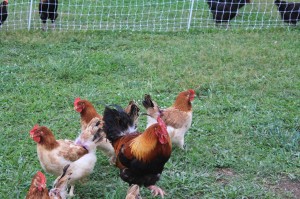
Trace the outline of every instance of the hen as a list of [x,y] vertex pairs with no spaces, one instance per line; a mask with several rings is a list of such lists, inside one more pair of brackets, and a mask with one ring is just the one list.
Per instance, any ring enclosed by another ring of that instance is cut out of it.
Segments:
[[8,5],[8,0],[4,0],[1,4],[0,2],[0,28],[1,26],[2,25],[5,20],[6,22],[7,16],[8,18],[8,13],[7,9]]
[[276,1],[274,2],[277,7],[282,19],[285,23],[287,23],[291,24],[296,25],[297,23],[300,19],[300,3],[290,2],[282,1],[278,0],[274,0]]
[[236,16],[238,12],[238,9],[242,7],[247,3],[250,3],[250,0],[233,0],[223,1],[225,2],[218,0],[207,0],[207,5],[208,3],[211,12],[216,23],[217,24],[221,24],[223,23],[228,24],[228,22]]
[[[37,144],[37,152],[40,163],[43,169],[47,172],[57,176],[61,175],[64,167],[68,164],[85,161],[82,165],[82,169],[86,169],[89,173],[91,169],[90,167],[94,165],[96,161],[96,156],[95,151],[97,142],[99,142],[102,138],[100,134],[100,122],[98,118],[94,118],[89,124],[87,129],[84,131],[91,131],[94,135],[94,143],[90,143],[90,145],[86,145],[85,147],[77,145],[72,141],[68,140],[56,140],[51,130],[44,126],[35,125],[30,132],[31,137]],[[74,185],[71,184],[70,196],[74,195],[73,193],[74,189]]]
[[136,184],[140,186],[144,186],[151,190],[155,196],[159,194],[163,197],[165,193],[162,189],[155,185],[159,179],[165,164],[169,160],[172,150],[172,145],[165,124],[159,115],[157,118],[157,123],[150,126],[142,133],[137,132],[134,128],[134,124],[127,113],[121,109],[106,107],[104,113],[104,130],[109,140],[112,144],[115,150],[116,156],[116,165],[120,170],[120,175],[121,179],[130,184],[128,185]]
[[40,18],[42,21],[43,25],[42,29],[45,30],[46,30],[46,23],[47,19],[50,19],[52,23],[52,28],[55,29],[55,21],[58,16],[57,10],[58,6],[58,0],[40,0],[39,7],[39,12]]
[[175,101],[172,106],[166,109],[159,109],[157,103],[151,99],[151,96],[146,94],[144,99],[143,104],[147,111],[147,126],[149,126],[156,122],[158,116],[161,112],[163,113],[161,118],[163,119],[167,126],[167,129],[170,136],[173,144],[183,149],[184,147],[184,137],[186,133],[189,129],[191,125],[192,121],[192,103],[191,103],[194,99],[195,95],[195,91],[191,89],[190,90],[184,91],[179,93]]
[[66,183],[60,180],[54,185],[55,193],[51,192],[52,190],[52,188],[49,194],[47,187],[46,186],[46,178],[44,174],[42,172],[38,171],[33,178],[28,192],[26,196],[26,199],[66,199]]
[[[74,110],[81,114],[80,115],[81,131],[80,135],[76,138],[75,143],[81,145],[82,145],[88,141],[93,135],[87,132],[85,132],[87,125],[92,119],[96,117],[97,118],[101,121],[100,128],[102,128],[103,124],[102,115],[98,114],[92,103],[87,100],[78,98],[77,97],[74,101]],[[106,139],[104,134],[104,137],[102,141],[98,144],[98,149],[100,149],[106,156],[110,158],[110,161],[113,165],[115,157],[114,150],[110,142]]]

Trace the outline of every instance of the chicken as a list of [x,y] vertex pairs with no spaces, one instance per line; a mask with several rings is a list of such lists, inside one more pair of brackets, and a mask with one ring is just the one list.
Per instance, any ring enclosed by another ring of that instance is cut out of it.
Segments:
[[26,199],[47,199],[51,198],[49,196],[48,190],[46,186],[46,178],[42,172],[38,171],[33,178],[28,192],[26,196]]
[[[102,116],[98,114],[96,110],[92,104],[89,101],[80,99],[81,98],[76,98],[74,102],[74,109],[81,114],[81,133],[76,139],[75,143],[83,145],[90,142],[90,141],[93,137],[93,135],[88,133],[90,132],[88,131],[84,131],[86,127],[86,125],[93,117],[97,117],[102,121],[101,126],[103,126],[103,123]],[[99,149],[103,152],[110,158],[110,162],[111,164],[115,164],[115,154],[114,149],[109,141],[105,138],[104,138],[102,142],[98,145],[98,149]],[[128,105],[125,109],[125,111],[129,114],[135,125],[137,125],[139,113],[139,109],[134,101],[130,101]],[[105,134],[101,135],[105,137]],[[136,108],[131,108],[134,107]]]
[[[86,163],[91,164],[85,169],[90,170],[90,166],[94,166],[92,165],[95,164],[96,155],[95,154],[96,144],[103,139],[100,134],[99,136],[101,130],[100,125],[100,120],[97,118],[93,118],[85,131],[91,131],[95,135],[93,139],[94,143],[89,143],[90,145],[81,146],[76,144],[72,141],[68,140],[56,140],[51,130],[44,126],[35,125],[30,132],[31,137],[37,144],[37,152],[40,163],[43,169],[48,173],[50,173],[56,176],[61,176],[62,172],[65,165],[70,164],[74,162],[86,161]],[[70,195],[72,196],[74,189],[74,185],[71,185]],[[83,167],[87,166],[84,163],[82,166]]]
[[57,190],[56,191],[55,193],[49,193],[47,188],[46,185],[46,181],[47,181],[45,176],[42,172],[38,171],[35,175],[32,180],[31,185],[28,192],[26,196],[26,199],[66,199],[66,192],[65,194],[66,188],[66,183],[57,183],[53,189]]
[[[81,131],[80,135],[76,138],[75,143],[81,145],[87,143],[92,137],[93,139],[93,135],[88,132],[85,131],[87,125],[92,119],[96,117],[101,121],[100,128],[104,127],[103,126],[103,124],[102,115],[98,114],[92,103],[87,100],[76,98],[74,101],[74,110],[81,114],[80,115]],[[115,160],[115,155],[114,150],[110,142],[105,138],[105,134],[103,134],[103,140],[98,144],[97,148],[103,152],[109,159],[111,164],[114,164]]]
[[8,4],[8,0],[4,0],[1,4],[0,2],[0,28],[4,22],[4,20],[5,22],[8,16],[8,12],[7,10]]
[[236,16],[238,12],[238,9],[242,7],[247,3],[250,3],[250,0],[226,0],[223,2],[222,2],[219,0],[207,0],[207,3],[209,6],[210,11],[212,12],[213,18],[215,20],[216,24],[220,24],[224,23],[228,26],[228,22]]
[[116,165],[120,170],[120,175],[121,179],[130,185],[135,184],[139,186],[144,186],[151,190],[153,195],[155,196],[159,194],[163,197],[165,193],[162,189],[155,185],[159,179],[164,168],[165,163],[169,160],[172,150],[172,144],[165,125],[159,114],[157,118],[157,123],[150,126],[142,133],[137,132],[133,127],[133,123],[128,114],[121,109],[106,107],[104,113],[104,131],[107,137],[111,142],[115,150],[117,159],[116,161]]
[[157,117],[161,112],[163,113],[162,118],[166,124],[168,132],[171,138],[173,144],[183,149],[184,149],[184,137],[186,133],[189,129],[191,125],[192,121],[192,102],[195,96],[195,91],[191,89],[190,90],[184,91],[179,93],[175,101],[172,106],[166,109],[160,110],[156,102],[151,99],[151,96],[146,94],[144,99],[143,104],[147,111],[147,127],[151,125],[156,122]]
[[55,20],[57,19],[58,15],[57,11],[58,5],[58,0],[40,0],[39,7],[39,12],[40,18],[42,21],[43,25],[42,29],[45,30],[46,30],[46,23],[47,19],[50,19],[52,23],[52,29],[55,29]]
[[133,185],[130,187],[129,188],[127,192],[126,198],[124,199],[142,199],[142,197],[140,195],[139,186],[137,185]]
[[297,23],[300,19],[300,3],[289,2],[277,0],[274,1],[275,5],[277,5],[279,13],[280,13],[282,20],[286,23],[296,25]]

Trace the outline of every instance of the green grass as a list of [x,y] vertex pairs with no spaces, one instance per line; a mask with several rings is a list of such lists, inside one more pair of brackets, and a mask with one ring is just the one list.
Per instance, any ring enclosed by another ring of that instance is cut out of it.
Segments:
[[[298,183],[300,178],[299,160],[300,126],[299,112],[300,100],[300,88],[299,51],[300,41],[299,30],[295,29],[288,31],[281,29],[265,31],[213,31],[182,33],[165,33],[161,34],[128,32],[28,32],[24,31],[8,32],[0,32],[0,93],[0,130],[1,150],[0,161],[0,198],[24,198],[31,182],[32,177],[41,167],[37,159],[36,144],[29,138],[29,130],[37,123],[48,126],[54,133],[56,137],[74,139],[80,130],[79,116],[73,109],[73,98],[80,96],[93,102],[100,113],[104,110],[104,104],[119,104],[124,106],[134,98],[140,105],[144,94],[149,93],[163,107],[170,106],[178,93],[185,89],[194,88],[198,95],[193,104],[194,113],[192,126],[186,136],[186,151],[175,148],[158,184],[166,190],[169,198],[294,198],[293,193],[277,189],[282,179]],[[128,186],[118,176],[118,170],[109,165],[108,161],[99,151],[95,171],[88,182],[75,188],[76,198],[123,198]],[[138,129],[143,130],[146,124],[145,118],[141,117]],[[142,188],[142,197],[151,198],[148,190]],[[46,173],[49,188],[55,178]]]

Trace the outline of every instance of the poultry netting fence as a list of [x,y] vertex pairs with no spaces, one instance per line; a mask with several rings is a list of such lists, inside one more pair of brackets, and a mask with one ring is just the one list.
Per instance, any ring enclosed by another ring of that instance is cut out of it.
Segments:
[[[224,26],[231,28],[239,27],[247,29],[259,29],[272,27],[291,26],[283,21],[277,7],[274,3],[274,0],[58,0],[57,16],[55,30],[121,30],[144,31],[178,31],[194,29],[212,28],[218,25]],[[1,29],[7,30],[30,29],[28,30],[40,29],[42,25],[39,13],[39,0],[9,0],[8,5],[8,16]],[[213,6],[208,3],[208,1],[225,3],[231,7],[235,6],[231,3],[242,4],[237,10],[222,8],[221,16],[228,12],[234,12],[234,15],[227,26],[227,22],[217,23],[213,18],[217,18],[220,13],[212,12]],[[51,21],[48,19],[46,28],[51,28]],[[300,16],[300,11],[296,11]]]

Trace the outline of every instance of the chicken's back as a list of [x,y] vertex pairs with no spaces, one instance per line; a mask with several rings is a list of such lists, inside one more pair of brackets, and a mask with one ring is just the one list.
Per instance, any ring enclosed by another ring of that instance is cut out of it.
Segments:
[[56,176],[57,176],[61,175],[63,170],[64,166],[79,159],[81,157],[88,153],[88,151],[81,146],[75,145],[72,141],[68,140],[56,140],[59,144],[59,146],[51,150],[49,150],[45,149],[42,145],[37,145],[37,152],[40,163],[43,169],[48,173],[50,173]]
[[41,0],[39,4],[39,12],[41,20],[42,20],[44,24],[48,18],[49,19],[53,22],[57,17],[58,15],[57,11],[58,5],[58,0]]
[[220,0],[208,0],[207,3],[208,4],[213,16],[213,19],[215,19],[216,23],[228,22],[236,16],[237,14],[238,9],[242,8],[246,3],[250,3],[250,0]]
[[287,23],[291,23],[295,25],[300,19],[300,3],[290,2],[283,1],[277,0],[274,2],[277,7],[283,21]]

